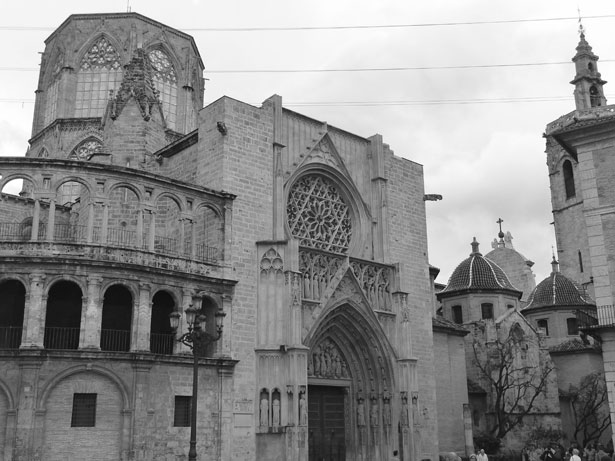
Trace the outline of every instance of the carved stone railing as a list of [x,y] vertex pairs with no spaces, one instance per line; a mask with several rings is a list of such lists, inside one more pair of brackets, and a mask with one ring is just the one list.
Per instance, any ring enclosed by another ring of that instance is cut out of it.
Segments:
[[218,265],[212,265],[184,257],[172,256],[150,252],[145,250],[125,248],[115,248],[109,246],[44,242],[0,242],[0,256],[7,256],[26,255],[30,257],[61,259],[87,261],[102,261],[120,264],[128,264],[187,273],[198,275],[214,275],[220,270]]
[[[55,224],[53,238],[51,242],[55,243],[100,245],[148,251],[147,246],[147,236],[143,234],[140,245],[136,232],[120,228],[109,227],[107,231],[106,242],[102,243],[102,232],[100,227],[94,227],[90,243],[88,242],[87,227],[81,225]],[[191,248],[185,243],[183,250],[178,240],[173,238],[156,236],[153,252],[168,255],[181,257],[214,264],[218,260],[219,254],[218,249],[201,244],[196,245],[194,256],[191,256]],[[18,223],[12,223],[0,222],[0,246],[5,242],[31,242],[31,227]],[[47,241],[46,223],[40,223],[38,234],[38,241]]]
[[546,134],[549,135],[556,131],[560,130],[576,123],[585,121],[605,119],[608,118],[615,117],[615,105],[610,105],[608,106],[595,107],[593,108],[580,110],[576,110],[560,117],[556,120],[548,124],[546,130]]
[[299,252],[299,269],[302,275],[303,287],[302,294],[304,300],[320,302],[332,282],[339,269],[345,265],[351,269],[373,309],[383,311],[392,311],[392,303],[391,288],[394,271],[393,266],[378,263],[312,249],[302,247]]

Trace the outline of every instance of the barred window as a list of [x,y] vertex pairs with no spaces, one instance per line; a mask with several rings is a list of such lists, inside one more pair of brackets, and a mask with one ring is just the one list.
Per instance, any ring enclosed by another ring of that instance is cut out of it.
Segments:
[[192,396],[175,396],[174,427],[189,427],[191,422],[191,408]]
[[85,54],[82,59],[77,77],[77,84],[75,112],[75,117],[99,117],[103,115],[111,90],[118,88],[122,79],[122,73],[120,57],[116,50],[105,37],[100,37]]
[[97,393],[75,393],[73,397],[73,403],[71,423],[71,427],[95,427],[96,423],[96,409]]
[[160,49],[154,49],[147,54],[152,68],[152,79],[155,87],[158,92],[166,122],[169,128],[175,129],[177,106],[177,75],[169,58],[165,52]]

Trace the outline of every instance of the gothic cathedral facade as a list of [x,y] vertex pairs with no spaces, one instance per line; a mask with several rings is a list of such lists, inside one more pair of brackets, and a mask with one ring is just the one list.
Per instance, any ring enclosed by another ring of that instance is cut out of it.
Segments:
[[[365,138],[285,108],[276,94],[257,107],[224,96],[203,108],[203,65],[193,37],[135,13],[71,15],[47,40],[41,64],[30,147],[26,157],[0,157],[0,300],[0,354],[5,372],[0,377],[0,453],[10,460],[89,458],[116,460],[185,458],[188,448],[192,369],[192,352],[176,340],[188,327],[184,313],[192,305],[206,317],[206,331],[216,332],[215,318],[223,321],[221,339],[208,347],[199,363],[197,446],[205,460],[387,460],[397,449],[404,460],[435,459],[438,453],[432,324],[433,298],[429,274],[422,166],[395,155],[379,134]],[[173,328],[172,316],[180,316],[179,327]]]

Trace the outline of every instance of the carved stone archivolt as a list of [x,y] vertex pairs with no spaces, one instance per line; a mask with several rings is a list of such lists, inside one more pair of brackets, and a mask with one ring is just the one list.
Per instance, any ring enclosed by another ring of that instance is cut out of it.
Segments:
[[302,277],[302,288],[303,299],[316,301],[320,300],[332,281],[335,275],[344,262],[344,258],[334,255],[327,254],[301,249],[299,253],[299,267]]
[[351,261],[350,266],[364,293],[374,310],[392,311],[391,288],[391,280],[392,270],[387,267],[364,263],[356,261]]
[[308,375],[314,377],[339,379],[342,378],[349,378],[348,366],[343,356],[335,344],[330,339],[326,339],[312,351],[308,360]]
[[287,205],[287,214],[288,224],[292,235],[300,241],[300,245],[338,253],[343,253],[347,252],[352,236],[352,226],[350,209],[343,199],[336,185],[322,175],[311,174],[299,178],[292,187],[289,194]]

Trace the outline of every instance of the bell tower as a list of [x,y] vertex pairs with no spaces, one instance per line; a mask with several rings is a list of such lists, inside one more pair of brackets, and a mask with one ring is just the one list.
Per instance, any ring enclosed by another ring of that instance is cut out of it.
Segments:
[[601,79],[601,75],[598,71],[598,63],[599,57],[592,52],[592,48],[585,39],[585,33],[581,25],[580,30],[580,41],[576,48],[576,55],[571,59],[575,64],[576,70],[576,74],[574,79],[570,83],[575,85],[574,95],[577,110],[588,109],[592,107],[605,106],[607,103],[602,86],[608,82]]

